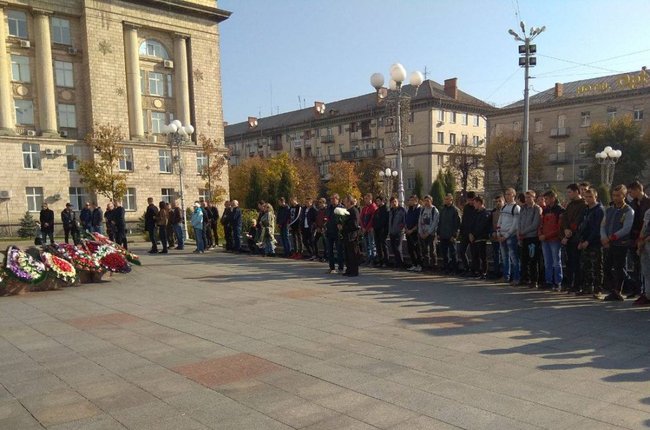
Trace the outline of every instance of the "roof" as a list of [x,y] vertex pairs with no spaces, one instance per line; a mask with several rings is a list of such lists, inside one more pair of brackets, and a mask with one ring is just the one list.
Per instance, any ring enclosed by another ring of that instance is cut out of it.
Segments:
[[[225,137],[230,137],[244,134],[250,132],[296,126],[318,120],[314,115],[314,107],[302,109],[257,119],[258,124],[253,130],[249,126],[248,121],[226,125],[225,130]],[[444,86],[431,80],[425,80],[419,88],[413,101],[438,100],[471,106],[480,109],[494,109],[493,106],[459,90],[457,100],[444,93]],[[368,111],[377,107],[376,98],[376,92],[337,101],[326,103],[326,111],[334,113],[338,117]],[[403,91],[410,94],[414,88],[410,85],[405,85]],[[321,119],[332,118],[326,114]]]
[[[620,93],[645,87],[650,88],[650,74],[644,68],[640,71],[636,71],[587,79],[565,83],[561,83],[563,92],[562,96],[556,98],[555,93],[556,86],[534,95],[529,98],[530,106],[542,104],[605,94]],[[504,109],[523,107],[524,101],[523,99],[512,104],[505,106]]]

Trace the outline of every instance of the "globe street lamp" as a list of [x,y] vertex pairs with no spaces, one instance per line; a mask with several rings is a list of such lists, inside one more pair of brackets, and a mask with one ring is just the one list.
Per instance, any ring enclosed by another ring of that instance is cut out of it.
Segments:
[[609,192],[612,186],[616,163],[619,161],[622,154],[622,150],[614,150],[611,146],[607,146],[600,152],[595,154],[597,161],[601,166],[601,181],[607,188]]
[[177,159],[179,168],[178,167],[179,172],[180,190],[179,194],[181,202],[182,223],[183,235],[187,241],[189,238],[188,230],[186,224],[186,217],[184,201],[183,167],[181,152],[181,145],[189,141],[191,136],[194,132],[194,127],[190,124],[183,126],[179,120],[175,120],[168,124],[163,126],[161,132],[169,137],[169,142],[172,152],[172,157],[174,148],[178,151],[177,156],[172,158]]
[[385,170],[379,171],[379,175],[384,182],[385,194],[386,198],[390,198],[392,187],[392,182],[394,177],[398,176],[398,172],[387,167]]
[[[397,137],[394,145],[397,151],[398,200],[400,205],[404,206],[404,184],[402,160],[403,156],[401,105],[403,101],[410,102],[410,96],[403,94],[402,89],[402,85],[406,78],[407,73],[404,67],[399,63],[395,63],[390,67],[389,75],[391,79],[389,84],[390,92],[384,87],[384,76],[380,73],[375,73],[371,75],[370,82],[377,92],[378,101],[388,97],[394,99],[396,107]],[[415,70],[410,77],[410,85],[414,87],[416,92],[418,88],[422,83],[424,78],[421,72]]]

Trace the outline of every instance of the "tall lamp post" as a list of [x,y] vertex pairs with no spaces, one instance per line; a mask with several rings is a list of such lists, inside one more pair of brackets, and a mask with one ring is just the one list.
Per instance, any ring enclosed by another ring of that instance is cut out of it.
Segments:
[[517,42],[524,42],[524,45],[519,45],[519,66],[524,67],[525,71],[524,106],[523,132],[522,143],[522,177],[523,191],[528,190],[529,186],[528,178],[529,164],[529,68],[536,65],[536,57],[531,54],[536,54],[536,46],[530,42],[544,31],[546,27],[531,27],[527,36],[525,24],[522,20],[520,26],[522,33],[520,34],[511,29],[507,31]]
[[[390,84],[390,93],[383,87],[384,83],[384,76],[380,73],[375,73],[371,75],[370,82],[377,92],[379,101],[385,97],[394,97],[396,105],[397,136],[395,146],[397,153],[398,194],[399,205],[404,206],[404,184],[402,160],[403,156],[401,105],[403,100],[409,102],[411,97],[402,93],[402,85],[406,78],[407,73],[404,67],[400,63],[396,63],[391,66],[389,73],[391,79]],[[409,84],[417,89],[422,83],[424,79],[422,73],[418,71],[414,71],[411,75]]]
[[385,183],[385,195],[389,200],[390,196],[392,187],[392,181],[394,177],[398,176],[398,172],[387,167],[385,170],[379,171],[379,175]]
[[597,161],[601,166],[601,182],[607,187],[608,191],[611,190],[615,170],[615,166],[622,155],[622,150],[614,150],[611,146],[607,146],[600,152],[595,154]]
[[[194,127],[190,124],[183,126],[179,120],[175,120],[168,124],[163,126],[161,130],[162,133],[168,136],[170,145],[172,152],[172,158],[177,160],[178,164],[180,188],[179,194],[181,202],[182,223],[183,235],[187,241],[189,237],[186,221],[186,216],[184,200],[183,166],[182,160],[181,149],[182,144],[187,143],[194,132]],[[177,150],[177,156],[174,158],[173,151],[175,147]]]

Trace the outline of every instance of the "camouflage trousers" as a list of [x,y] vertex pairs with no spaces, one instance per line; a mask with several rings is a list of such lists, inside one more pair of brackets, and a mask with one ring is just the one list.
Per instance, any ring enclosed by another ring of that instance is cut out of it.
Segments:
[[583,291],[591,293],[598,293],[602,291],[603,281],[603,262],[602,247],[590,247],[583,250],[582,251],[580,259],[580,268],[583,279]]

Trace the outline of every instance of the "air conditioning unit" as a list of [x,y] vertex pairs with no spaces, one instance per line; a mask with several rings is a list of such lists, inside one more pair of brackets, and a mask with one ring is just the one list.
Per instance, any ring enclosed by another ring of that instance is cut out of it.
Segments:
[[163,63],[164,68],[173,69],[174,67],[174,62],[171,60],[164,60]]
[[56,155],[62,155],[63,153],[64,152],[60,149],[56,149],[55,152]]
[[59,133],[60,136],[64,138],[67,138],[68,136],[68,131],[66,130],[60,130]]
[[46,155],[50,156],[54,155],[54,151],[51,149],[46,149],[45,152]]
[[36,135],[36,131],[34,130],[27,130],[26,135],[30,137],[35,137]]
[[30,48],[31,46],[31,44],[29,40],[20,40],[20,47],[23,48]]
[[0,199],[9,199],[12,197],[12,193],[11,190],[0,190]]
[[67,49],[67,53],[71,55],[77,55],[78,53],[78,49],[73,47],[68,47]]

